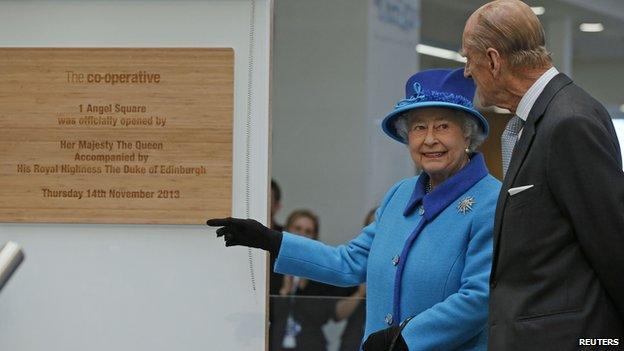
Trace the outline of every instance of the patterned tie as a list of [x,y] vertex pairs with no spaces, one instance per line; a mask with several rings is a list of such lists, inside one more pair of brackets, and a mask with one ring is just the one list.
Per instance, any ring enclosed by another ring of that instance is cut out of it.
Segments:
[[517,116],[510,119],[501,137],[502,158],[503,172],[503,177],[506,175],[509,165],[514,147],[518,139],[518,135],[522,128],[525,122],[524,120]]

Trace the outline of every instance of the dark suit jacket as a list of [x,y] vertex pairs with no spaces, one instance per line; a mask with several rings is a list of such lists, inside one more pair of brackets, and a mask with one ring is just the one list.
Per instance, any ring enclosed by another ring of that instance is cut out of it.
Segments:
[[[504,180],[495,215],[493,265],[490,280],[489,350],[564,350],[597,349],[579,346],[579,338],[619,338],[619,347],[624,348],[624,176],[619,145],[611,119],[604,107],[563,74],[559,74],[549,82],[533,106],[513,154],[508,172]],[[529,189],[510,197],[508,189],[533,184]]]

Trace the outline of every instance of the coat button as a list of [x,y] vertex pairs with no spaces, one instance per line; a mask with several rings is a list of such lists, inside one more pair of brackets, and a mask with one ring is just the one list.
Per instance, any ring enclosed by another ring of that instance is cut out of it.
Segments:
[[397,266],[400,260],[400,259],[399,255],[395,255],[392,259],[392,261],[391,261],[393,266]]
[[388,313],[385,317],[385,320],[386,324],[391,325],[392,325],[393,319],[392,314]]
[[496,287],[497,283],[497,281],[495,280],[491,280],[490,283],[490,289],[494,289]]
[[421,205],[420,207],[419,205],[418,211],[419,215],[422,215],[420,216],[424,215],[425,211],[424,207]]

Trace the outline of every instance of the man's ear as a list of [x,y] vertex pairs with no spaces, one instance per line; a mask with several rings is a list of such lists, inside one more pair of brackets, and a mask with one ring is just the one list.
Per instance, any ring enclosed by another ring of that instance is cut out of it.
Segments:
[[502,60],[500,55],[498,51],[496,49],[492,48],[487,48],[485,54],[489,70],[490,70],[491,74],[495,77],[499,75],[501,71]]

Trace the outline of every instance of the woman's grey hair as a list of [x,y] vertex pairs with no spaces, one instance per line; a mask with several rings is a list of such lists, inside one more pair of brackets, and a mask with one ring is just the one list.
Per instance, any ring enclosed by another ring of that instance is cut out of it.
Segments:
[[[458,123],[461,127],[464,135],[469,140],[469,144],[468,148],[471,153],[475,151],[483,142],[487,138],[482,128],[477,123],[474,118],[469,115],[468,113],[461,110],[454,110],[453,116],[457,119]],[[407,143],[408,141],[408,131],[415,117],[415,114],[411,113],[413,110],[402,114],[395,122],[395,127],[400,137]]]

